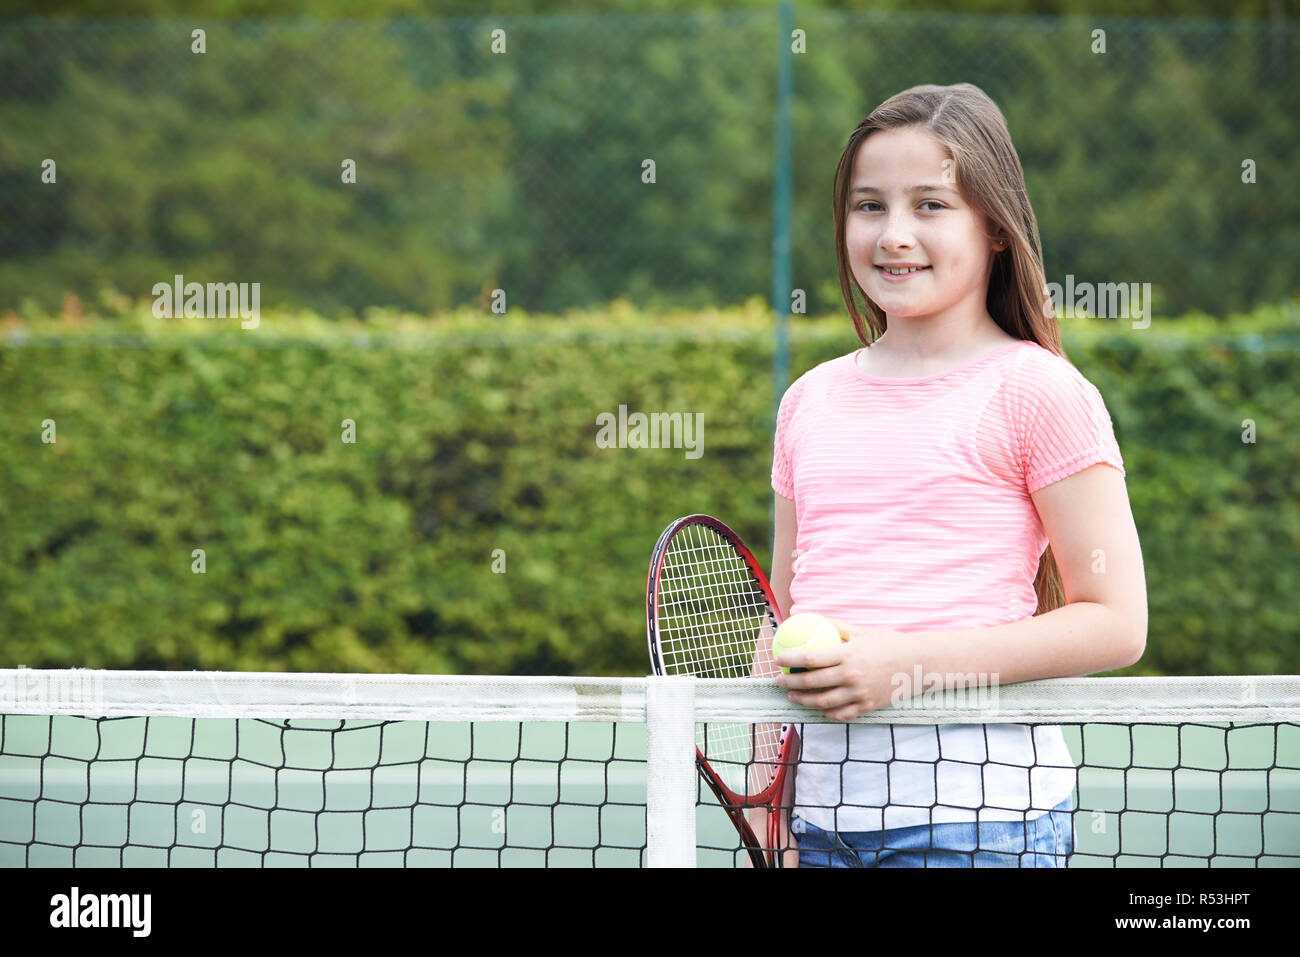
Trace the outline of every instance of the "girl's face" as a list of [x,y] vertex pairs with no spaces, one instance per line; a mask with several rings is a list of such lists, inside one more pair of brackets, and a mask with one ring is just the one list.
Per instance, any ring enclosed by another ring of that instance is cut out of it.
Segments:
[[[848,257],[854,277],[868,296],[891,318],[962,317],[975,313],[983,316],[995,242],[986,232],[984,217],[971,208],[957,191],[955,165],[932,134],[914,127],[872,133],[858,149],[850,177],[845,235]],[[897,277],[888,275],[879,266],[895,263],[922,266],[921,270]]]

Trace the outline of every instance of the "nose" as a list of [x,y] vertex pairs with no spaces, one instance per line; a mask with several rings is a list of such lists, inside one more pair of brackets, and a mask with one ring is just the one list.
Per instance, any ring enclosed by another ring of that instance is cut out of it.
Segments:
[[914,243],[914,238],[910,228],[910,224],[906,212],[897,212],[889,214],[883,226],[878,242],[881,250],[890,250],[904,248],[910,248]]

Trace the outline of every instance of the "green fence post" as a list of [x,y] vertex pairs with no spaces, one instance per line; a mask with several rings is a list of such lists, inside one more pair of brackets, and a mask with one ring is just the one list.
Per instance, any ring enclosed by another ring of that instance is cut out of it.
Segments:
[[791,260],[791,239],[790,234],[792,185],[791,138],[792,63],[791,36],[793,28],[793,10],[791,0],[783,0],[778,4],[779,20],[777,59],[776,151],[774,176],[772,307],[774,311],[775,329],[773,376],[773,400],[771,424],[774,432],[780,400],[787,385],[789,364],[788,318],[790,307]]

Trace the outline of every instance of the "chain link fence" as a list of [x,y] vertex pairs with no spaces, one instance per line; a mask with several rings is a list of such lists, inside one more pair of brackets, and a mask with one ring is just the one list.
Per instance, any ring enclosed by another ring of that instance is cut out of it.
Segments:
[[771,288],[778,45],[793,43],[792,287],[807,291],[809,313],[838,310],[830,195],[835,164],[851,130],[886,97],[917,83],[975,82],[1000,104],[1019,150],[1041,229],[1049,281],[1151,282],[1158,311],[1225,314],[1294,295],[1300,195],[1290,184],[1297,166],[1295,24],[794,11],[795,37],[781,36],[776,5],[769,11],[672,16],[588,15],[370,21],[0,21],[0,313],[61,309],[69,292],[87,308],[150,297],[150,288],[179,274],[202,281],[261,282],[263,307],[302,306],[333,316],[381,305],[430,313],[461,305],[516,308],[550,313],[626,297],[641,305],[694,307],[768,297]]

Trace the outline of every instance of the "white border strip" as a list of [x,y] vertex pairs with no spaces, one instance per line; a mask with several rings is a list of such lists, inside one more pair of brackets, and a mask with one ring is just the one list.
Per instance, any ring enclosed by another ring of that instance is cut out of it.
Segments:
[[693,676],[679,676],[647,678],[647,767],[646,792],[647,866],[655,868],[696,867],[696,793],[694,691],[700,683]]
[[[147,716],[455,721],[646,721],[646,678],[602,678],[131,671],[0,669],[0,714],[59,714],[116,717]],[[924,707],[928,702],[916,699],[857,718],[858,724],[1214,722],[1300,722],[1300,676],[1263,676],[1051,679],[950,696],[946,707]],[[696,680],[695,703],[697,721],[818,722],[822,713],[793,704],[766,679]]]

